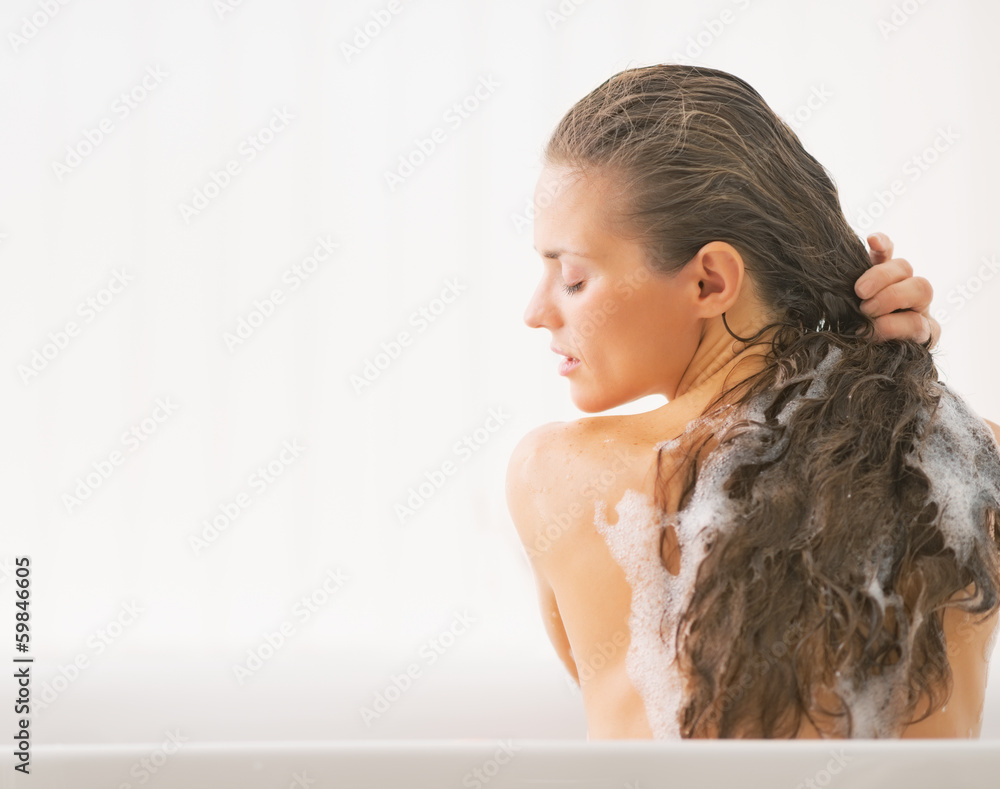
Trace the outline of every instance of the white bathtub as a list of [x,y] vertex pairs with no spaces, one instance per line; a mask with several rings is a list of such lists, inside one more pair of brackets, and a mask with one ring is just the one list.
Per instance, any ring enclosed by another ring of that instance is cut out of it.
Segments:
[[[186,787],[380,787],[425,787],[583,786],[646,789],[657,786],[724,786],[735,789],[825,786],[857,787],[918,786],[987,788],[1000,785],[999,700],[992,682],[981,741],[689,742],[588,742],[579,692],[568,687],[565,671],[548,649],[533,654],[520,644],[475,646],[471,641],[433,666],[378,720],[367,726],[358,711],[402,664],[350,646],[312,650],[290,645],[278,661],[242,687],[232,680],[227,666],[201,652],[122,649],[93,663],[32,720],[31,775],[15,775],[10,738],[0,751],[0,786],[120,789]],[[54,669],[39,667],[36,694]]]
[[[985,741],[820,741],[574,742],[527,740],[484,741],[409,741],[186,744],[163,760],[153,773],[135,765],[148,764],[152,745],[118,746],[49,746],[36,750],[37,766],[30,776],[19,776],[12,785],[45,789],[124,789],[146,783],[159,789],[190,789],[228,787],[243,789],[283,789],[287,787],[350,787],[354,789],[440,789],[444,787],[583,787],[617,789],[650,789],[654,787],[718,787],[752,789],[841,786],[853,789],[917,788],[980,789],[997,785],[1000,774],[1000,745]],[[4,776],[13,773],[5,764]]]

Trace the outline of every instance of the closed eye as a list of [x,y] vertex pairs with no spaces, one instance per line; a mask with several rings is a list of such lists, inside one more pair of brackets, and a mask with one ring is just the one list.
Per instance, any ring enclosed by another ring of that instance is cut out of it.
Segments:
[[577,293],[582,288],[583,284],[583,279],[577,283],[572,285],[564,285],[563,288],[566,293],[570,295]]

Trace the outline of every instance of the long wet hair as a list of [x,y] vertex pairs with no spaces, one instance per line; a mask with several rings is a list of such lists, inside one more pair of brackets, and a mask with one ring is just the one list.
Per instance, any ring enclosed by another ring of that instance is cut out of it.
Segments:
[[[928,699],[927,716],[949,698],[952,685],[942,614],[949,605],[986,617],[1000,607],[1000,501],[985,493],[970,505],[977,535],[965,552],[949,539],[943,503],[919,458],[947,390],[941,385],[928,346],[911,340],[873,341],[871,320],[861,309],[853,284],[871,264],[868,251],[845,219],[832,177],[748,83],[723,71],[696,66],[658,65],[621,71],[576,103],[560,121],[545,150],[545,162],[611,177],[622,190],[615,212],[623,230],[643,244],[652,269],[669,277],[710,241],[727,241],[742,255],[752,287],[776,319],[744,344],[762,343],[767,365],[724,392],[666,459],[661,447],[656,458],[656,501],[663,511],[682,515],[697,489],[700,469],[729,448],[732,457],[722,486],[731,520],[711,529],[686,608],[675,623],[677,659],[688,679],[678,723],[682,737],[796,737],[805,717],[823,734],[820,715],[839,724],[836,736],[888,736],[858,728],[848,693],[875,677],[892,678],[894,733],[912,720],[920,698]],[[998,487],[1000,463],[994,440],[979,432],[973,464]],[[974,595],[955,598],[971,585]]]

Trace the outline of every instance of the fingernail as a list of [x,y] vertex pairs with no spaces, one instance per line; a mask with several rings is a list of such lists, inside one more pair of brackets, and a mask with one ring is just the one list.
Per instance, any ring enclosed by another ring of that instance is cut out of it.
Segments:
[[863,299],[867,299],[872,295],[873,289],[873,283],[869,280],[863,280],[856,284],[856,292],[859,297]]

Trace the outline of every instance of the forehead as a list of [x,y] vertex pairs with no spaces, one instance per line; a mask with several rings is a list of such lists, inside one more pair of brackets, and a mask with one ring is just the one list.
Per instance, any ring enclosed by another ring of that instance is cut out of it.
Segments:
[[607,239],[614,206],[612,185],[606,177],[595,174],[584,174],[577,170],[550,165],[545,167],[537,182],[534,195],[534,226],[535,248],[541,254],[579,247],[586,248]]

